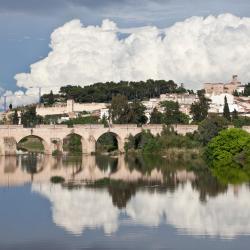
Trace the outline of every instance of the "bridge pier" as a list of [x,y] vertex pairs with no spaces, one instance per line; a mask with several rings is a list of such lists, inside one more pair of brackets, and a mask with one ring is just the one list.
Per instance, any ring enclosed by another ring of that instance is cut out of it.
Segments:
[[12,155],[16,155],[17,148],[17,144],[15,139],[12,137],[3,137],[1,141],[1,146],[2,144],[0,151],[1,155],[11,156]]

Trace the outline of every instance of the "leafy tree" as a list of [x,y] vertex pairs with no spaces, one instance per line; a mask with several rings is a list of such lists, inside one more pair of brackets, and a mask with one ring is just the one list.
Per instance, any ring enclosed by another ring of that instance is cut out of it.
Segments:
[[183,113],[179,110],[179,104],[178,102],[170,101],[165,101],[161,103],[161,105],[164,109],[164,115],[163,119],[164,123],[169,125],[170,124],[179,124],[177,123],[183,124],[187,124],[189,120],[189,118]]
[[33,127],[38,124],[41,124],[42,122],[42,117],[37,115],[36,112],[36,107],[34,106],[30,106],[32,107],[27,107],[29,108],[25,111],[22,111],[21,114],[21,122],[24,126],[25,127]]
[[238,118],[238,113],[236,109],[234,109],[234,111],[232,113],[232,121],[234,121],[238,119],[239,117]]
[[239,117],[237,119],[233,119],[233,125],[236,127],[240,128],[244,126],[250,126],[250,117],[244,116],[245,117],[241,116],[237,116]]
[[204,120],[199,124],[198,131],[196,135],[196,137],[204,146],[213,138],[218,135],[220,131],[227,128],[229,124],[228,120],[223,117],[216,115],[212,115]]
[[200,90],[196,93],[198,94],[199,101],[192,104],[191,107],[190,114],[192,115],[194,123],[195,122],[200,122],[204,120],[207,117],[209,108],[209,104],[210,100],[209,99],[205,97],[205,93],[204,90]]
[[12,122],[14,125],[18,125],[19,123],[19,119],[17,110],[15,110],[12,120]]
[[250,180],[250,134],[245,131],[241,129],[231,128],[233,129],[229,129],[221,131],[218,136],[215,137],[209,142],[205,152],[205,156],[208,164],[213,170],[213,171],[218,177],[221,181],[226,182],[230,182],[235,183]]
[[[169,93],[185,93],[189,91],[182,87],[178,87],[173,81],[155,80],[150,79],[146,81],[132,82],[122,81],[118,83],[111,82],[101,83],[96,83],[92,85],[82,87],[78,86],[73,86],[69,85],[61,88],[60,91],[60,98],[73,99],[78,102],[111,102],[113,96],[121,95],[125,95],[129,101],[136,100],[142,100],[150,98],[154,98],[158,97],[162,94]],[[49,98],[45,95],[45,100]]]
[[243,96],[250,96],[250,83],[248,83],[245,87],[243,92]]
[[229,121],[231,121],[231,119],[229,107],[227,100],[227,98],[225,95],[224,102],[223,117],[227,119]]
[[51,90],[49,95],[48,98],[48,103],[51,107],[55,102],[55,100],[54,95],[52,90]]
[[145,124],[147,122],[147,118],[145,114],[146,108],[140,101],[136,100],[129,104],[129,110],[130,108],[129,114],[129,118],[128,123],[141,124]]
[[113,123],[121,124],[128,123],[129,119],[130,106],[129,108],[129,106],[127,97],[123,95],[116,95],[118,96],[113,96],[110,108],[110,112]]
[[154,108],[151,114],[150,121],[151,124],[161,124],[163,121],[163,114],[160,112],[159,112],[157,108]]

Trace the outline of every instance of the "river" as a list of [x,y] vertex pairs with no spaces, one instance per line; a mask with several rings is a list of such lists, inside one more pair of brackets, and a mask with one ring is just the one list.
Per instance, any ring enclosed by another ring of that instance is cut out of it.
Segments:
[[[104,249],[225,249],[249,249],[250,241],[250,187],[248,183],[233,185],[220,182],[206,170],[199,169],[199,163],[194,160],[193,164],[179,161],[175,162],[154,156],[145,158],[133,156],[128,157],[124,156],[114,157],[105,156],[61,157],[56,158],[42,155],[21,155],[16,157],[0,157],[0,249],[7,250],[11,249],[28,250],[50,249],[57,250]],[[65,182],[55,183],[54,179],[59,178]]]

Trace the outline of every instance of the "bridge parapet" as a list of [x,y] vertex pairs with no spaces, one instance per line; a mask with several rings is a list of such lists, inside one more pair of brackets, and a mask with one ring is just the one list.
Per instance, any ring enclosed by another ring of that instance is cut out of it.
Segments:
[[116,129],[114,128],[121,129],[129,129],[138,128],[137,124],[113,124],[112,123],[111,128],[113,128]]
[[52,124],[54,125],[48,125],[43,124],[39,125],[36,125],[35,128],[47,129],[62,128],[63,129],[64,128],[68,128],[68,126],[66,125],[56,125]]
[[23,126],[24,125],[0,125],[0,129],[20,129],[21,128],[22,130]]
[[145,125],[142,125],[142,129],[148,130],[153,129],[162,130],[164,125],[160,124],[149,124]]
[[77,128],[82,129],[80,128],[87,129],[103,129],[104,127],[104,125],[102,124],[77,124],[79,125],[75,125],[72,127]]

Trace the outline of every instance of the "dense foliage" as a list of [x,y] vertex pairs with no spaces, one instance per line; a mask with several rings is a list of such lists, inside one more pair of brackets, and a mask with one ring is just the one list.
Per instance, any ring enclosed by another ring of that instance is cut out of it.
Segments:
[[36,108],[35,106],[31,106],[26,109],[26,110],[21,112],[21,124],[23,124],[25,128],[26,127],[33,127],[37,125],[42,123],[43,119],[42,117],[36,114]]
[[190,114],[192,115],[194,123],[195,122],[200,122],[207,118],[208,114],[210,100],[205,97],[205,91],[203,90],[201,90],[197,92],[199,99],[199,101],[192,104],[191,107]]
[[171,127],[166,127],[160,135],[154,136],[148,131],[144,131],[136,137],[130,136],[125,146],[125,150],[127,151],[132,150],[139,150],[144,153],[147,154],[164,154],[168,149],[173,148],[191,149],[195,148],[199,148],[200,145],[198,141],[193,140],[193,137],[190,135],[185,135],[187,136],[177,134],[173,131]]
[[160,80],[146,80],[148,81],[130,82],[126,81],[122,81],[118,83],[110,82],[102,83],[98,83],[91,85],[82,87],[69,85],[61,88],[60,90],[60,94],[52,97],[51,93],[46,95],[42,95],[42,102],[46,104],[52,103],[57,99],[63,98],[66,99],[72,99],[78,102],[111,102],[113,96],[118,95],[123,95],[127,96],[128,100],[141,100],[145,99],[158,97],[162,94],[169,93],[184,93],[188,91],[182,87],[176,86],[178,85],[171,80],[170,81]]
[[129,103],[127,97],[123,95],[116,95],[118,96],[113,96],[111,104],[109,109],[109,113],[111,117],[113,123],[120,124],[130,124],[128,123],[135,124],[145,124],[147,121],[147,117],[145,116],[145,112],[146,108],[140,101],[136,100],[135,100],[131,103]]
[[223,117],[222,117],[218,115],[211,115],[200,123],[198,127],[198,131],[195,134],[195,139],[199,141],[203,146],[207,145],[208,142],[214,137],[218,135],[220,131],[227,128],[229,124],[229,121]]
[[206,160],[208,164],[213,170],[216,175],[222,180],[226,182],[232,182],[245,181],[250,179],[250,134],[240,129],[233,128],[221,131],[218,136],[214,137],[208,144],[205,153]]

